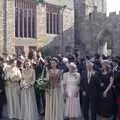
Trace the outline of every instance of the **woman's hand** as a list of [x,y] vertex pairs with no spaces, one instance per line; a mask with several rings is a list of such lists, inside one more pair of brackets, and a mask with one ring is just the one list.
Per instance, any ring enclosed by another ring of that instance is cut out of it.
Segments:
[[4,90],[0,89],[0,94],[3,92],[3,91]]

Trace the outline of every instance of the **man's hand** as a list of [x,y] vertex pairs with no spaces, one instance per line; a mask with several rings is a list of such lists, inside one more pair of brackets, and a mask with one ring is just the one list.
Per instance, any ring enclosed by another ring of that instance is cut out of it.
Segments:
[[83,96],[86,96],[86,92],[84,91],[82,92]]
[[3,92],[1,88],[0,91],[1,94]]

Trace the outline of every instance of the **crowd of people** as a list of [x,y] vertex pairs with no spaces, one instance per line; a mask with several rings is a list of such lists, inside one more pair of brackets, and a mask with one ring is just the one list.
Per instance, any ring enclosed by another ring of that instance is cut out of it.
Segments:
[[[110,117],[113,120],[120,120],[120,56],[112,57],[100,56],[98,53],[94,56],[86,56],[82,58],[78,55],[70,55],[66,56],[58,55],[54,57],[46,56],[48,57],[43,58],[40,51],[30,51],[27,57],[23,55],[16,56],[16,55],[9,56],[6,54],[0,57],[0,118],[5,117],[10,119],[21,120],[41,120],[40,116],[44,116],[46,120],[98,120],[98,116],[100,120],[109,120]],[[37,81],[41,76],[44,71],[44,76],[51,82],[51,87],[44,90],[39,90],[36,86]]]

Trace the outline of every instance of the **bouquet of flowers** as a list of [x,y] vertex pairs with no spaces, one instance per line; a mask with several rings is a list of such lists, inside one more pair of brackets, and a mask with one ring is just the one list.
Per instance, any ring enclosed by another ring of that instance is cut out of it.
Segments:
[[10,72],[6,70],[5,72],[4,70],[4,80],[7,81],[11,80],[11,73]]
[[36,89],[37,87],[40,91],[43,90],[50,89],[51,87],[51,83],[45,76],[44,78],[45,68],[44,66],[41,76],[41,77],[36,80]]
[[22,88],[28,89],[31,85],[30,82],[23,81],[25,80],[23,78],[23,80],[20,84]]

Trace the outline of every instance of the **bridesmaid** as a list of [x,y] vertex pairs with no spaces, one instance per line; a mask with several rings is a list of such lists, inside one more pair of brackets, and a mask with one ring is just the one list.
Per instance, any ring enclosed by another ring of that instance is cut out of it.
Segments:
[[61,99],[60,101],[61,97],[60,84],[60,70],[57,68],[58,62],[57,58],[53,58],[50,63],[51,63],[51,69],[48,70],[47,75],[49,81],[50,79],[51,83],[51,88],[50,90],[46,90],[46,103],[45,116],[45,120],[63,120],[63,113],[62,115],[63,110],[61,113]]
[[29,60],[26,60],[24,64],[25,68],[22,72],[22,78],[20,83],[21,87],[21,116],[22,120],[38,120],[38,115],[37,106],[35,98],[34,86],[35,80],[35,73],[33,69],[31,68],[31,64]]
[[21,78],[21,73],[17,66],[17,62],[14,58],[13,60],[10,60],[10,66],[11,67],[7,68],[6,73],[6,82],[5,80],[6,88],[5,86],[7,101],[8,117],[11,119],[20,119],[20,97],[19,99],[20,93],[20,89],[19,82]]

